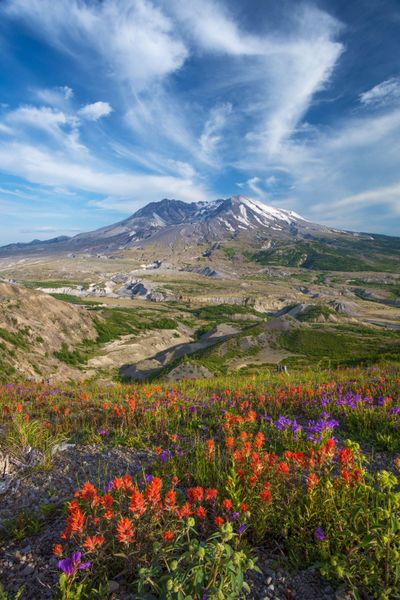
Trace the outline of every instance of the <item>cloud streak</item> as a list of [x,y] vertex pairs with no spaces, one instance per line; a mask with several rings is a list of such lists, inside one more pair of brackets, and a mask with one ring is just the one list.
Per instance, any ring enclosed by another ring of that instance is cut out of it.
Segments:
[[[126,212],[144,202],[171,195],[189,201],[235,193],[235,186],[270,203],[294,209],[308,217],[321,220],[334,219],[341,224],[350,218],[353,228],[364,227],[371,207],[380,200],[389,214],[397,215],[396,191],[400,142],[400,79],[392,72],[351,87],[343,78],[343,67],[363,57],[350,57],[352,28],[338,16],[310,2],[277,5],[266,0],[254,15],[245,2],[221,0],[57,0],[4,0],[0,5],[0,16],[13,37],[14,27],[22,28],[49,51],[49,63],[58,68],[50,73],[32,76],[26,93],[0,110],[0,172],[40,186],[60,188],[94,207]],[[23,56],[29,66],[29,54]]]

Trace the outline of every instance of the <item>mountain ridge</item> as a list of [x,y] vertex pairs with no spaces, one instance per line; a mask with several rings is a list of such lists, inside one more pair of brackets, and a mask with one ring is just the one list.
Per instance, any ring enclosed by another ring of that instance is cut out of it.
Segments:
[[[130,250],[146,251],[150,256],[150,262],[168,254],[176,263],[184,264],[187,257],[186,251],[189,247],[194,256],[201,252],[200,247],[212,247],[219,244],[234,246],[243,259],[266,265],[326,270],[361,271],[375,270],[382,271],[400,271],[400,238],[341,230],[312,222],[293,211],[273,207],[242,195],[208,201],[187,203],[180,200],[164,198],[160,201],[147,204],[125,219],[92,231],[81,233],[70,238],[63,236],[43,241],[35,241],[25,244],[13,244],[0,248],[0,257],[77,255],[114,257],[119,253]],[[214,253],[217,269],[219,257]]]
[[46,240],[35,240],[25,243],[17,242],[0,247],[0,251],[26,249],[30,246],[51,245],[79,245],[86,240],[91,241],[96,240],[100,243],[104,241],[128,234],[130,239],[121,239],[121,243],[133,242],[149,238],[155,233],[167,227],[194,225],[202,226],[203,230],[208,229],[207,234],[213,238],[226,234],[237,233],[246,229],[268,229],[283,230],[300,226],[304,228],[309,227],[320,230],[330,230],[324,226],[313,223],[293,211],[273,207],[244,196],[233,196],[228,198],[206,201],[187,203],[180,200],[164,198],[160,201],[147,204],[125,219],[89,232],[80,233],[72,237],[60,236]]

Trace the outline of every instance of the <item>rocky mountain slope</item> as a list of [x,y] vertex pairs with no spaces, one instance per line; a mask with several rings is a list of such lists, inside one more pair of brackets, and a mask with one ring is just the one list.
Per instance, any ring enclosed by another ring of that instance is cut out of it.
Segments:
[[161,252],[174,252],[174,263],[184,265],[188,256],[183,250],[204,246],[203,255],[212,261],[218,271],[218,260],[215,251],[220,243],[230,243],[237,256],[241,254],[254,263],[326,270],[355,271],[370,270],[400,272],[400,238],[378,235],[340,231],[310,222],[292,211],[275,208],[242,195],[208,202],[188,203],[177,200],[166,199],[146,205],[127,219],[91,232],[79,234],[71,238],[60,237],[42,242],[36,240],[28,244],[13,244],[0,248],[0,258],[15,256],[95,255],[107,258],[122,252],[133,250],[150,252],[149,260],[157,260]]
[[32,376],[36,378],[42,376],[47,378],[55,372],[64,378],[73,377],[78,373],[55,356],[66,346],[70,348],[76,346],[84,339],[94,339],[97,334],[90,313],[84,309],[58,300],[46,294],[37,291],[6,283],[0,281],[0,378],[9,375],[18,373],[26,378]]

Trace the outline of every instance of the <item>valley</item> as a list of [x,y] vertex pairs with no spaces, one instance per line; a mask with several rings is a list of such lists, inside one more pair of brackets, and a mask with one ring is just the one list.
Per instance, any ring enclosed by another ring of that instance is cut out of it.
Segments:
[[[197,371],[212,377],[238,369],[246,373],[263,366],[270,369],[280,364],[293,367],[351,365],[398,359],[400,334],[400,264],[398,239],[340,232],[310,223],[294,213],[263,206],[244,197],[191,206],[174,200],[150,204],[122,223],[90,233],[41,245],[37,243],[0,248],[0,274],[8,291],[3,293],[4,299],[18,291],[21,295],[55,302],[76,314],[76,332],[82,317],[91,323],[90,334],[66,338],[54,322],[54,335],[58,335],[58,345],[49,347],[41,358],[29,357],[29,376],[41,378],[46,370],[41,365],[51,366],[51,376],[63,380],[71,376],[84,380],[101,375],[105,380],[192,377]],[[2,360],[9,370],[22,362],[23,347],[13,359],[16,345],[6,341]],[[321,243],[313,240],[323,235],[333,263],[321,258]],[[354,249],[351,268],[339,258],[350,244]],[[305,248],[316,244],[320,253],[308,256]],[[12,333],[19,335],[22,326],[17,325]],[[35,343],[32,333],[25,342]],[[359,248],[360,260],[353,258]],[[358,270],[363,265],[370,270]]]

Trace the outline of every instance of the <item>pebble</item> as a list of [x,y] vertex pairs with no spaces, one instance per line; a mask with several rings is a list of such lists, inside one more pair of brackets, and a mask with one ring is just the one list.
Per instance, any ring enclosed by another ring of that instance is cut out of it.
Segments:
[[27,577],[33,574],[35,570],[35,569],[33,565],[27,565],[23,570],[21,573],[21,576],[26,577]]

